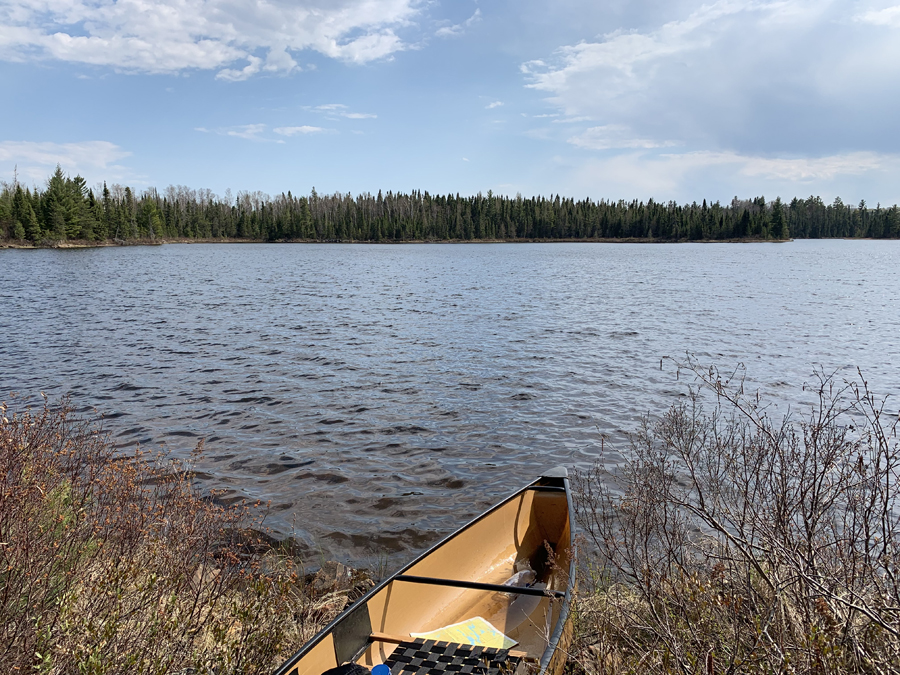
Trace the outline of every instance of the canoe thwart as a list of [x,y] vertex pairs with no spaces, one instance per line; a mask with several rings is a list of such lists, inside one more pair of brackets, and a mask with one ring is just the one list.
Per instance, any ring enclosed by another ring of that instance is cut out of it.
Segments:
[[380,632],[374,631],[370,634],[369,642],[379,642],[391,644],[399,644],[402,642],[411,640],[408,636],[402,636]]
[[401,574],[395,577],[394,581],[454,587],[476,590],[492,591],[512,594],[562,598],[565,597],[565,593],[557,590],[543,589],[477,582]]

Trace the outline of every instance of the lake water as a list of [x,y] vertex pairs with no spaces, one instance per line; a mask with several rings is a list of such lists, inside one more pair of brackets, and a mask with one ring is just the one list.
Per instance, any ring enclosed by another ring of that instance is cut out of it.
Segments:
[[785,244],[180,245],[72,250],[0,250],[0,392],[19,392],[21,398],[69,393],[77,408],[102,412],[117,444],[163,445],[181,455],[205,438],[207,452],[200,464],[205,485],[226,489],[225,500],[260,499],[271,502],[270,525],[283,534],[293,530],[315,565],[324,556],[365,563],[378,555],[398,564],[547,468],[559,464],[585,468],[596,456],[604,433],[615,451],[627,450],[621,436],[645,414],[661,412],[685,391],[672,360],[690,354],[726,369],[743,362],[753,385],[779,401],[793,400],[819,364],[827,370],[860,366],[877,392],[900,394],[900,241],[799,241]]

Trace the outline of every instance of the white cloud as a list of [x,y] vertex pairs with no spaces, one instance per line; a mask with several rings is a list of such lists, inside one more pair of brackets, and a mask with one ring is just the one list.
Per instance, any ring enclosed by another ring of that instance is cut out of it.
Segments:
[[[736,194],[743,196],[763,194],[788,198],[818,193],[827,198],[842,195],[845,199],[856,193],[855,198],[871,198],[872,191],[882,192],[895,200],[898,196],[893,178],[900,169],[900,155],[860,152],[814,157],[788,158],[768,157],[730,152],[701,151],[657,154],[644,151],[628,151],[605,157],[595,157],[572,163],[561,172],[570,192],[586,191],[591,194],[603,194],[616,197],[687,201],[703,198],[727,200]],[[702,192],[698,194],[698,185],[704,186]]]
[[91,141],[67,143],[16,141],[1,141],[0,146],[0,165],[4,166],[11,175],[14,166],[17,166],[20,178],[40,183],[44,181],[58,163],[68,174],[79,174],[92,179],[97,177],[119,179],[127,173],[125,169],[115,163],[133,154],[108,141]]
[[219,133],[228,136],[257,141],[264,140],[261,136],[266,130],[266,124],[250,124],[246,125],[240,125],[219,130]]
[[377,118],[377,114],[350,112],[347,105],[341,104],[333,103],[331,104],[326,104],[314,107],[313,110],[335,117],[341,117],[349,119],[373,119]]
[[[196,127],[194,130],[205,133],[214,133],[218,135],[259,142],[269,143],[273,142],[283,144],[285,140],[274,138],[268,134],[268,126],[263,123],[256,123],[216,128],[211,130],[204,127]],[[335,130],[309,125],[299,125],[295,126],[281,126],[270,130],[279,136],[294,137],[292,136],[334,132]]]
[[876,10],[870,10],[858,15],[854,18],[858,21],[877,25],[895,27],[900,27],[900,5],[899,5]]
[[587,116],[577,116],[573,117],[567,117],[551,121],[555,124],[570,124],[583,122],[588,121],[593,121],[594,118]]
[[[547,96],[546,100],[565,116],[559,122],[596,121],[591,129],[629,127],[638,148],[679,143],[689,148],[784,154],[818,155],[854,151],[900,151],[894,120],[900,112],[900,96],[890,84],[900,80],[900,43],[895,32],[872,26],[873,22],[892,26],[900,16],[900,6],[859,13],[851,0],[721,0],[708,4],[693,0],[679,18],[649,29],[612,31],[599,39],[561,47],[552,57],[525,62],[521,67],[530,88]],[[587,128],[571,141],[586,148],[635,147],[597,140]],[[865,95],[848,95],[852,92],[877,92],[878,105],[872,105]]]
[[466,29],[477,23],[481,20],[481,13],[480,9],[476,9],[472,16],[462,23],[443,27],[439,29],[434,34],[439,37],[457,37],[463,34]]
[[262,123],[237,125],[212,129],[204,127],[195,127],[194,130],[203,133],[213,133],[218,135],[244,139],[253,141],[270,142],[274,140],[265,136],[267,125]]
[[302,126],[278,127],[273,130],[276,134],[287,136],[314,134],[315,133],[321,133],[325,131],[325,129],[321,127],[304,125]]
[[881,155],[870,152],[859,152],[819,157],[785,158],[772,158],[743,155],[732,152],[718,152],[698,151],[680,154],[662,154],[659,161],[681,170],[690,170],[729,165],[745,176],[799,183],[822,180],[832,180],[840,176],[851,175],[859,175],[875,171],[882,171],[897,166],[898,157],[890,155]]
[[486,109],[494,109],[500,107],[504,105],[503,102],[499,101],[495,101],[491,103],[489,103],[486,107],[485,105]]
[[817,180],[832,180],[840,176],[861,175],[876,171],[885,171],[898,166],[898,157],[889,155],[882,155],[871,152],[857,152],[820,158],[754,158],[746,162],[742,172],[746,175],[753,176],[759,175],[769,179],[780,179],[798,182],[807,182]]
[[580,134],[569,138],[568,142],[579,147],[597,150],[603,150],[615,148],[648,148],[669,147],[677,144],[671,141],[659,141],[634,137],[630,129],[625,125],[606,125],[589,128]]
[[[586,42],[559,48],[555,65],[541,60],[533,60],[522,65],[522,71],[532,79],[529,87],[554,94],[553,101],[562,106],[568,115],[573,116],[610,108],[610,102],[634,92],[646,90],[663,77],[666,64],[674,64],[682,67],[694,65],[694,60],[706,59],[722,39],[736,28],[749,32],[757,32],[761,21],[772,19],[777,10],[792,2],[755,2],[751,0],[722,0],[709,5],[703,5],[684,19],[667,23],[653,31],[645,32],[618,30],[604,36],[601,42]],[[689,70],[682,70],[682,81],[693,74]],[[594,92],[588,92],[588,81],[595,87]],[[716,82],[704,82],[709,86],[716,86]]]
[[216,74],[216,79],[222,79],[228,81],[240,81],[248,79],[259,72],[261,68],[262,59],[250,55],[246,58],[249,62],[247,66],[240,70],[234,69],[223,69]]
[[310,49],[344,62],[363,63],[389,56],[407,46],[395,31],[408,25],[418,10],[416,0],[225,0],[0,0],[0,59],[19,61],[49,58],[108,67],[127,72],[174,73],[189,69],[217,70],[219,79],[238,81],[260,73],[288,73],[300,68],[290,53]]

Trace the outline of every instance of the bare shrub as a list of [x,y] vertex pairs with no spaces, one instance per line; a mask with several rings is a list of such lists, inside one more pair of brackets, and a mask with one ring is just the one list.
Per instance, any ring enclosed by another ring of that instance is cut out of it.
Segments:
[[[820,373],[815,393],[818,401],[800,420],[788,413],[775,419],[756,400],[744,395],[742,379],[688,362],[698,381],[685,402],[675,404],[659,421],[646,420],[632,439],[630,456],[614,477],[600,464],[576,477],[577,520],[597,552],[579,606],[576,662],[588,672],[709,673],[721,672],[884,673],[900,671],[900,453],[896,424],[862,379],[838,386],[834,377]],[[712,400],[707,413],[702,402]]]
[[295,562],[260,545],[247,533],[260,524],[248,508],[225,508],[200,495],[187,464],[139,453],[125,458],[118,456],[98,426],[75,418],[65,406],[12,414],[3,404],[0,422],[0,662],[9,673],[158,674],[186,671],[223,674],[267,672],[310,637],[334,612],[324,611],[303,594]]

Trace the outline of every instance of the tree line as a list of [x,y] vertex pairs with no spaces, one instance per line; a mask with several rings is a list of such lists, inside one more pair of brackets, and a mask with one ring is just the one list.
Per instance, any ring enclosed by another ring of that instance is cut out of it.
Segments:
[[274,197],[260,192],[241,192],[220,197],[209,191],[171,185],[161,192],[152,187],[141,192],[115,184],[91,190],[81,176],[70,177],[59,166],[43,187],[26,188],[17,181],[2,184],[0,192],[0,237],[7,241],[51,245],[70,240],[91,242],[110,241],[122,243],[168,239],[240,239],[260,241],[385,241],[570,240],[625,239],[668,241],[731,240],[780,240],[790,238],[900,238],[900,210],[896,204],[890,207],[844,204],[839,197],[828,205],[819,197],[767,200],[762,196],[747,201],[736,197],[729,203],[680,204],[673,202],[576,199],[559,196],[513,197],[479,193],[473,196],[431,194],[426,191],[319,195],[314,188],[308,196],[294,196],[290,191]]

